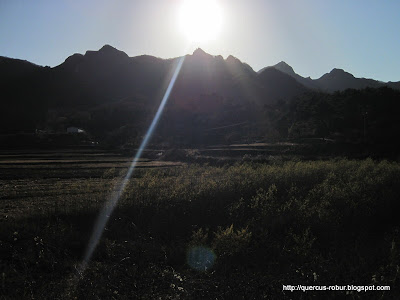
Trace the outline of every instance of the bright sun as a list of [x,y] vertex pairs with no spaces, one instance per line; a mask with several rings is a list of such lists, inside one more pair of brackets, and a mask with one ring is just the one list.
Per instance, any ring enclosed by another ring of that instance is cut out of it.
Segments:
[[215,39],[218,35],[221,29],[222,23],[222,16],[220,8],[215,0],[185,0],[181,8],[179,18],[179,26],[190,42],[198,43]]

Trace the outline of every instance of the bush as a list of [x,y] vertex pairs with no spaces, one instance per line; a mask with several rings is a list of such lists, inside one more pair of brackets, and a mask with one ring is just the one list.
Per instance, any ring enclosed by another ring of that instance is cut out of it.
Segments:
[[233,256],[236,254],[244,252],[247,248],[250,242],[251,237],[252,233],[248,231],[248,228],[244,228],[236,231],[235,232],[233,224],[232,225],[224,229],[220,227],[218,229],[215,233],[214,240],[213,238],[212,246],[219,258],[224,258]]

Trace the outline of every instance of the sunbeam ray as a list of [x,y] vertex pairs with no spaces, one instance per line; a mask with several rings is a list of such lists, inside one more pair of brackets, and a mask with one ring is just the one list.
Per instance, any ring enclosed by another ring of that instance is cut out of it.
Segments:
[[99,215],[96,222],[82,262],[78,271],[81,275],[86,268],[99,242],[109,218],[116,206],[126,186],[130,179],[139,159],[149,140],[152,135],[170,95],[183,64],[185,56],[179,58],[172,77],[152,122],[148,129],[144,138],[131,163],[127,173],[122,181],[111,195],[110,199],[106,202]]

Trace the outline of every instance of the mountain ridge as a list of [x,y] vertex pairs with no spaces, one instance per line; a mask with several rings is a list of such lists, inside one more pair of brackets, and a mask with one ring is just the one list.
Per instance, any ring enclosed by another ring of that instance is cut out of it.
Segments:
[[304,77],[296,73],[292,67],[285,62],[281,61],[275,65],[263,68],[259,72],[267,68],[274,68],[279,70],[293,77],[299,82],[309,88],[322,91],[331,93],[337,91],[343,91],[347,89],[362,89],[367,87],[378,88],[376,87],[388,86],[395,89],[400,89],[400,82],[384,82],[372,79],[364,78],[357,78],[352,74],[340,68],[333,68],[330,72],[323,74],[320,78],[314,79],[309,78],[311,77]]
[[[384,82],[368,78],[358,78],[343,69],[338,68],[334,68],[320,77],[315,79],[308,77],[304,77],[295,72],[293,68],[283,60],[274,65],[265,67],[261,69],[256,73],[260,74],[264,69],[272,67],[294,78],[300,83],[306,87],[311,89],[329,92],[342,91],[349,88],[360,89],[367,87],[373,87],[388,86],[395,89],[400,89],[400,81],[394,81]],[[130,60],[138,60],[142,57],[155,60],[170,61],[177,58],[164,59],[149,55],[142,55],[130,57],[124,52],[108,44],[106,44],[98,50],[87,50],[84,54],[76,53],[66,58],[64,62],[50,69],[65,67],[69,65],[75,65],[85,59],[93,59],[101,57],[104,60],[109,60],[115,62],[116,58],[121,63],[126,63]],[[228,55],[225,61],[233,64],[237,63],[244,64],[251,73],[255,72],[250,65],[242,62],[237,58],[232,55]],[[200,48],[198,48],[190,55],[194,56],[211,57],[219,57],[223,59],[220,55],[213,56]],[[27,61],[19,60],[36,66],[43,67]],[[14,58],[0,57],[4,59],[12,59]],[[186,54],[185,58],[191,54]]]
[[[34,132],[36,128],[63,133],[68,126],[82,127],[100,140],[116,139],[109,143],[116,144],[135,143],[145,132],[167,91],[169,96],[154,139],[160,142],[167,140],[175,144],[206,144],[224,142],[240,142],[261,137],[318,136],[344,130],[338,125],[344,117],[336,112],[345,107],[353,110],[354,106],[346,106],[348,97],[357,101],[357,110],[353,111],[346,125],[359,135],[359,111],[365,111],[377,106],[375,102],[365,105],[362,99],[385,97],[392,99],[385,110],[389,112],[396,111],[395,105],[398,94],[373,80],[359,79],[341,69],[335,69],[316,80],[305,78],[295,73],[292,67],[283,61],[274,66],[267,67],[257,72],[239,59],[231,55],[225,59],[220,55],[212,55],[199,48],[183,57],[164,59],[148,55],[131,57],[108,44],[96,51],[88,50],[84,54],[74,53],[61,64],[52,68],[39,66],[7,58],[0,58],[0,74],[9,79],[0,81],[3,96],[0,102],[0,130],[5,133],[20,132]],[[344,83],[353,88],[363,88],[374,84],[385,89],[377,91],[341,92],[330,95],[325,92],[331,88],[343,88]],[[168,88],[180,59],[184,59],[173,88]],[[379,116],[377,133],[387,125],[384,117]],[[8,70],[13,71],[13,76],[8,78]],[[223,128],[214,132],[209,128]],[[312,88],[317,83],[323,88]],[[388,83],[395,88],[398,83]],[[242,124],[236,128],[231,124]],[[338,107],[338,102],[345,103]]]

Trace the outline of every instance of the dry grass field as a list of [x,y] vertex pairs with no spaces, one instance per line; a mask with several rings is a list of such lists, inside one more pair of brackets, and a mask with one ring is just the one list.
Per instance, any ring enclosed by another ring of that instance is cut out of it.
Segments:
[[[389,285],[392,291],[368,292],[367,299],[394,299],[399,296],[399,221],[400,163],[385,161],[334,159],[322,161],[304,161],[236,162],[216,166],[145,159],[140,161],[104,231],[103,235],[85,272],[78,272],[98,214],[126,173],[130,158],[107,152],[61,152],[0,153],[0,209],[1,299],[261,299],[310,299],[322,296],[328,300],[344,296],[342,292],[298,292],[282,291],[282,286],[290,284],[317,285]],[[349,292],[347,298],[356,299],[367,297],[357,292]]]

